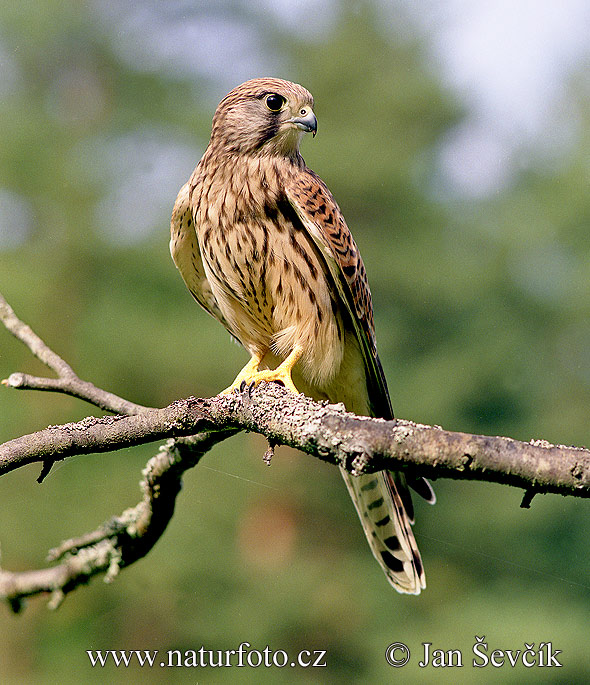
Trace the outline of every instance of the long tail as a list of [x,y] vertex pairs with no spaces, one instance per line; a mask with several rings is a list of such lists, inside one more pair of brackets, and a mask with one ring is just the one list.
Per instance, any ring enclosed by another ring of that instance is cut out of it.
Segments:
[[412,521],[401,498],[407,487],[403,476],[385,471],[356,477],[341,468],[341,473],[354,503],[373,554],[379,563],[392,586],[400,593],[419,594],[425,587],[425,576],[419,552],[411,528]]

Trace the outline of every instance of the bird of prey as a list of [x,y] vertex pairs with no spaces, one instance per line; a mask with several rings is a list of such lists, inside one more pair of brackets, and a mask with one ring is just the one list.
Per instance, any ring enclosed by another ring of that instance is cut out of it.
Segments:
[[[172,214],[170,252],[192,296],[242,344],[252,357],[228,390],[247,384],[274,381],[317,400],[339,402],[356,414],[392,419],[393,413],[385,379],[376,349],[371,296],[361,255],[336,202],[321,178],[307,167],[298,149],[303,135],[318,130],[312,95],[301,85],[274,78],[257,78],[234,88],[220,103],[214,115],[209,145],[188,182],[180,190]],[[420,556],[410,525],[413,521],[412,504],[405,475],[386,471],[355,477],[340,468],[373,553],[393,587],[401,593],[418,594],[426,585]],[[431,502],[434,498],[431,488],[422,478],[411,477],[410,485]]]

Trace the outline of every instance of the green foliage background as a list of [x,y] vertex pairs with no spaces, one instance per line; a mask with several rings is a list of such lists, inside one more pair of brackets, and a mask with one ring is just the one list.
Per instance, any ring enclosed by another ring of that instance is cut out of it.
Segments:
[[[143,9],[164,32],[168,21],[201,21],[191,40],[215,45],[201,75],[140,60],[143,46],[118,22],[132,4],[41,1],[4,4],[0,12],[0,41],[6,56],[0,108],[0,206],[17,198],[28,209],[8,235],[0,233],[0,289],[19,314],[86,379],[138,402],[158,407],[185,395],[210,396],[229,384],[247,358],[220,326],[193,305],[168,255],[168,221],[176,193],[206,146],[213,109],[231,85],[265,72],[303,83],[315,94],[320,135],[304,144],[303,155],[334,192],[361,248],[373,290],[379,347],[398,416],[458,430],[581,445],[588,441],[590,394],[589,150],[590,128],[587,80],[573,75],[567,100],[580,125],[575,146],[555,164],[531,150],[514,182],[490,198],[466,201],[441,190],[435,162],[440,143],[465,114],[426,56],[426,40],[399,8],[399,23],[370,2],[334,3],[333,19],[315,34],[313,12],[301,13],[293,33],[260,3],[144,3]],[[416,535],[426,567],[428,588],[419,598],[400,596],[389,588],[368,550],[338,471],[296,452],[279,449],[270,470],[260,460],[266,445],[256,436],[242,435],[217,447],[186,479],[174,520],[153,552],[107,587],[99,579],[72,594],[57,613],[48,612],[43,599],[32,599],[21,617],[0,611],[0,677],[3,683],[108,682],[266,682],[488,682],[584,681],[588,672],[589,558],[588,503],[553,496],[537,497],[529,511],[519,509],[521,492],[488,484],[436,482],[437,507],[417,504]],[[157,446],[69,460],[37,486],[37,468],[21,469],[0,479],[2,564],[11,570],[41,567],[46,551],[63,539],[86,531],[138,501],[140,470]],[[327,649],[328,668],[320,670],[90,668],[86,649],[235,649],[244,640],[259,649]],[[0,440],[94,413],[93,409],[64,396],[0,391]],[[562,651],[563,670],[470,668],[474,635],[485,635],[492,651],[548,641]],[[0,377],[15,371],[45,372],[20,344],[0,329]],[[419,669],[421,642],[465,651],[463,669]],[[220,39],[215,32],[224,21],[252,32],[252,66]],[[387,667],[383,651],[395,640],[409,644],[414,658],[402,672]],[[191,48],[170,42],[169,53]]]

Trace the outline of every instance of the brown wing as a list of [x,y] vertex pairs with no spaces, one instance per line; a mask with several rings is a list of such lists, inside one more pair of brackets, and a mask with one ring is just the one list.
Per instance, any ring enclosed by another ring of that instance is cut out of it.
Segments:
[[[306,168],[287,182],[286,192],[288,198],[327,264],[345,309],[348,313],[363,355],[370,408],[374,416],[392,420],[393,414],[386,382],[376,349],[371,295],[364,266],[358,249],[337,204],[321,179]],[[425,578],[419,552],[410,527],[413,520],[413,508],[405,474],[384,472],[356,477],[340,469],[358,513],[371,549],[390,582],[397,590],[404,593],[417,594],[425,587]],[[411,485],[430,501],[434,502],[434,496],[429,485],[424,479],[411,477]]]
[[[363,353],[370,406],[374,416],[390,420],[394,415],[384,373],[377,353],[373,317],[372,300],[365,268],[359,251],[340,209],[328,188],[319,176],[306,167],[301,173],[291,176],[286,185],[287,197],[321,253],[325,258],[343,303],[348,311]],[[430,484],[423,478],[408,474],[408,484],[422,497],[432,504],[436,499]],[[394,477],[410,518],[413,520],[413,506],[402,475],[395,473]]]
[[385,378],[377,352],[375,338],[371,295],[365,269],[358,248],[335,200],[323,181],[313,172],[307,168],[288,180],[285,190],[288,198],[327,264],[345,309],[349,315],[363,354],[370,405],[374,416],[389,419],[394,418]]

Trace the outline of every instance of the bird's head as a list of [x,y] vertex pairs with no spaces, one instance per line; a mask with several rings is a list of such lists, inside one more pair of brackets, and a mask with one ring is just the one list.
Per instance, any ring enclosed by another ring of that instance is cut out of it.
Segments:
[[317,127],[317,120],[313,111],[313,97],[306,89],[295,83],[273,78],[261,78],[248,81],[235,88],[220,102],[214,117],[210,145],[220,146],[228,153],[294,157],[298,155],[299,145],[303,134],[307,132],[316,133]]

